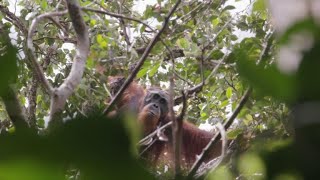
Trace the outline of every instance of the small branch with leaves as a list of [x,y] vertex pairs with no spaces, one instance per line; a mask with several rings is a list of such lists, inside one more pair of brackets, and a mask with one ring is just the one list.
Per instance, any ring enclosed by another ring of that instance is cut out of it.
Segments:
[[[49,128],[56,125],[59,121],[59,116],[63,110],[65,104],[67,99],[74,91],[76,87],[80,82],[85,68],[85,65],[89,51],[90,42],[86,25],[81,14],[81,8],[76,0],[67,0],[66,3],[69,10],[53,12],[43,14],[37,17],[33,20],[28,33],[27,42],[29,57],[31,57],[32,64],[34,67],[33,69],[37,75],[38,80],[46,91],[51,97],[50,111],[49,122]],[[51,18],[57,16],[61,16],[67,13],[69,13],[71,20],[77,36],[77,40],[76,55],[74,58],[70,73],[63,83],[57,88],[52,87],[44,75],[42,67],[39,64],[35,55],[32,38],[36,27],[40,20],[47,18]]]
[[[221,134],[219,133],[217,133],[211,140],[203,150],[198,159],[196,160],[191,169],[189,172],[188,177],[192,178],[196,173],[198,169],[200,166],[208,156],[210,151],[214,145],[218,143],[218,140],[219,142],[221,138]],[[239,104],[238,105],[234,111],[231,116],[224,124],[224,129],[228,129],[234,121],[237,116],[240,112],[241,110],[244,106],[246,102],[247,102],[252,91],[252,88],[248,88],[242,97]]]
[[[190,171],[189,172],[188,177],[190,178],[194,177],[196,173],[200,166],[208,156],[211,149],[220,141],[221,137],[221,133],[217,133],[211,140],[203,150],[199,157],[193,165]],[[252,87],[249,87],[245,92],[240,101],[238,105],[235,109],[231,116],[229,118],[224,124],[224,129],[227,130],[232,124],[237,116],[248,100],[250,96],[252,91]],[[265,57],[269,54],[270,46],[272,42],[272,40],[273,32],[272,32],[266,36],[264,45],[257,62],[258,63],[259,63],[266,58]]]
[[182,0],[178,0],[176,3],[165,18],[164,22],[161,29],[158,32],[153,38],[148,45],[146,49],[142,55],[136,66],[133,70],[129,77],[126,80],[120,89],[115,96],[111,101],[109,105],[104,111],[103,113],[106,114],[111,111],[111,110],[120,97],[124,92],[129,85],[133,80],[144,63],[152,49],[156,43],[159,39],[161,35],[164,31],[168,25],[170,17],[171,17],[177,8],[181,1]]
[[59,87],[54,89],[51,97],[50,114],[49,121],[50,119],[49,129],[50,125],[54,127],[56,123],[59,124],[59,122],[54,122],[62,120],[59,116],[63,110],[65,104],[68,97],[73,93],[75,89],[81,81],[85,68],[86,61],[89,53],[90,44],[88,32],[88,29],[81,14],[81,8],[79,5],[77,0],[68,0],[67,2],[68,12],[70,16],[73,26],[77,36],[77,41],[76,54],[74,58],[70,73],[63,83]]
[[[17,131],[24,130],[28,129],[29,128],[25,114],[24,109],[22,108],[16,93],[14,89],[11,84],[12,79],[15,79],[16,74],[11,72],[12,74],[8,73],[10,74],[4,73],[3,76],[5,76],[1,79],[1,83],[0,96],[4,104],[9,117],[15,127]],[[8,68],[14,70],[14,66],[16,66],[16,60],[11,58],[14,57],[16,52],[13,47],[10,43],[9,32],[3,28],[3,24],[0,20],[0,33],[4,35],[0,38],[1,42],[2,43],[0,44],[5,46],[3,50],[6,50],[6,52],[2,52],[2,47],[0,50],[1,50],[0,55],[0,61],[3,69],[4,68]]]

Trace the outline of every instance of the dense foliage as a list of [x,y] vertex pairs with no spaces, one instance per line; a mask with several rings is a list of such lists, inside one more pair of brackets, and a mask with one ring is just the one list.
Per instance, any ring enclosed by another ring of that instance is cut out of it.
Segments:
[[[17,133],[10,120],[4,104],[0,103],[1,136],[1,157],[0,170],[0,178],[9,179],[49,179],[67,178],[76,180],[79,175],[78,168],[87,178],[98,179],[105,177],[152,179],[152,175],[141,167],[137,161],[132,150],[138,138],[129,133],[135,134],[133,124],[106,122],[99,115],[91,116],[93,110],[103,110],[108,106],[107,101],[110,97],[110,91],[107,86],[107,77],[113,75],[129,76],[151,40],[163,23],[168,23],[166,28],[153,48],[135,78],[143,86],[159,86],[164,89],[169,90],[169,79],[175,76],[174,87],[175,95],[179,97],[181,90],[187,91],[198,86],[188,99],[186,119],[198,125],[208,124],[213,125],[218,122],[225,123],[239,103],[246,91],[250,97],[230,128],[226,129],[229,139],[236,140],[237,147],[219,168],[212,172],[208,177],[214,179],[240,178],[251,179],[264,179],[270,177],[277,177],[284,172],[291,172],[283,176],[295,178],[295,171],[272,168],[279,155],[285,159],[291,154],[286,153],[291,144],[292,128],[288,120],[289,108],[284,103],[292,103],[305,94],[311,94],[307,99],[312,99],[315,91],[308,92],[308,87],[299,91],[301,96],[297,95],[294,90],[309,83],[299,80],[300,76],[294,77],[280,73],[274,65],[276,49],[279,44],[275,43],[275,39],[264,0],[246,1],[233,0],[225,1],[216,0],[206,1],[182,1],[168,22],[165,17],[177,1],[154,1],[147,5],[142,1],[80,1],[83,11],[83,17],[89,28],[90,43],[90,52],[86,65],[84,76],[76,90],[68,100],[62,115],[63,120],[71,120],[60,129],[47,135],[39,136],[28,131]],[[13,48],[3,39],[0,49],[0,94],[8,84],[7,77],[12,76],[15,89],[22,107],[26,112],[29,125],[35,127],[41,134],[45,134],[51,97],[41,88],[29,59],[26,43],[28,28],[34,18],[47,12],[66,9],[64,1],[27,0],[15,2],[3,0],[0,4],[0,18],[1,32],[10,38]],[[70,18],[67,14],[63,16],[47,18],[37,26],[33,41],[38,62],[42,67],[49,82],[54,86],[60,85],[69,74],[75,52],[76,37]],[[270,154],[278,150],[287,155]],[[315,50],[306,55],[314,57]],[[101,10],[107,13],[96,12],[91,9]],[[294,86],[297,79],[300,85]],[[288,32],[282,41],[292,32]],[[157,172],[163,174],[162,168]],[[179,111],[181,106],[174,108]],[[283,163],[290,162],[287,158]],[[14,56],[16,49],[18,57]],[[253,87],[253,91],[246,90]]]

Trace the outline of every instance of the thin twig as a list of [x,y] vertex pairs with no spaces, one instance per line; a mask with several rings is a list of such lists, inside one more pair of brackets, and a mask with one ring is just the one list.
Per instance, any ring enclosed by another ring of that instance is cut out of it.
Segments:
[[168,14],[165,19],[162,27],[159,31],[154,37],[148,45],[146,49],[140,59],[136,66],[133,70],[129,77],[126,80],[120,89],[110,103],[110,105],[105,109],[103,113],[106,114],[111,111],[112,107],[114,106],[116,102],[120,97],[129,85],[131,83],[143,64],[144,64],[144,62],[147,58],[153,47],[156,43],[166,28],[169,22],[170,17],[172,16],[179,4],[180,4],[181,0],[178,0],[174,6]]
[[182,95],[182,109],[180,113],[177,118],[179,120],[177,121],[183,120],[186,113],[187,107],[187,98],[184,91],[181,91]]
[[14,13],[10,12],[8,8],[5,6],[0,5],[0,11],[6,16],[13,21],[10,21],[26,36],[28,32],[27,28],[26,27],[20,19],[16,16],[15,15]]
[[185,82],[189,85],[192,86],[193,84],[186,79],[182,77],[174,70],[174,73],[176,77]]
[[[131,46],[131,44],[130,39],[128,35],[127,28],[126,24],[123,18],[120,18],[120,22],[124,36],[125,40],[127,44],[127,51],[129,51],[129,46]],[[119,11],[118,9],[120,15],[121,13],[122,15],[122,7],[123,1],[118,1]]]
[[[181,144],[181,138],[178,137],[180,137],[179,134],[181,128],[180,124],[175,116],[175,114],[173,109],[174,103],[173,105],[174,89],[174,75],[172,72],[172,76],[170,78],[170,86],[169,95],[170,93],[169,100],[169,116],[173,123],[172,126],[173,147],[174,166],[174,174],[176,179],[181,173],[181,164],[180,166],[181,158],[180,156],[181,152],[181,148],[180,150]],[[173,67],[171,68],[174,68],[174,64]],[[181,122],[183,121],[181,120],[180,120]]]
[[43,14],[38,16],[34,19],[33,20],[29,29],[27,39],[27,46],[28,52],[31,62],[34,67],[34,69],[33,69],[35,72],[39,81],[43,87],[47,92],[47,93],[51,95],[53,91],[53,89],[48,80],[45,78],[42,67],[39,64],[36,59],[35,53],[34,52],[34,48],[32,38],[36,28],[39,22],[44,19],[47,18],[55,16],[61,16],[66,14],[67,13],[66,9],[65,11],[52,12]]
[[219,166],[223,160],[227,152],[227,138],[226,131],[223,125],[220,122],[216,124],[216,126],[218,129],[221,135],[222,145],[221,151],[221,155],[218,157],[210,161],[204,165],[201,166],[198,170],[196,175],[195,176],[196,178],[200,177],[205,174],[209,174],[211,170],[212,171],[216,169],[215,168]]
[[141,146],[139,145],[141,145],[146,141],[156,135],[157,135],[158,131],[162,131],[162,130],[167,128],[167,127],[171,126],[173,122],[171,121],[162,126],[158,128],[154,131],[139,141],[137,145]]
[[[181,146],[182,144],[183,122],[183,118],[186,112],[186,97],[184,93],[185,92],[182,92],[183,100],[183,105],[182,110],[180,114],[177,118],[173,117],[172,119],[176,122],[176,124],[174,128],[174,140],[175,165],[175,179],[179,179],[180,178],[182,174],[181,169],[181,154],[182,150]],[[171,100],[172,108],[172,112],[173,110],[173,96]],[[172,90],[173,92],[173,89]],[[174,117],[174,114],[173,115]]]
[[[203,150],[199,157],[193,165],[190,171],[189,172],[188,177],[190,177],[190,178],[194,176],[201,164],[208,156],[210,151],[209,150],[220,140],[221,136],[220,132],[219,134],[218,132],[210,141],[207,145]],[[251,94],[252,88],[248,88],[242,97],[239,104],[238,105],[231,116],[230,117],[226,122],[224,125],[224,128],[227,129],[230,127],[234,120],[240,112],[243,107],[249,98],[250,94]]]
[[48,19],[50,19],[57,27],[61,29],[64,34],[64,36],[68,36],[69,33],[68,32],[61,24],[57,19],[54,18],[56,17],[48,17]]
[[101,14],[105,14],[116,18],[125,19],[133,21],[140,23],[144,25],[150,29],[155,32],[155,31],[151,26],[139,19],[132,17],[124,16],[124,15],[111,12],[104,10],[100,10],[86,7],[82,7],[82,10],[85,11],[89,11]]
[[[194,164],[189,172],[188,177],[191,178],[195,175],[202,162],[208,157],[211,148],[219,141],[221,137],[221,133],[217,133],[210,141],[207,145],[203,150],[201,154]],[[239,113],[244,106],[246,102],[247,102],[252,91],[252,87],[249,87],[245,92],[240,101],[238,105],[232,114],[229,118],[224,124],[224,128],[227,130],[232,124]],[[272,41],[273,32],[272,32],[266,36],[265,43],[262,50],[259,58],[256,63],[260,63],[262,59],[263,59],[268,55]]]
[[[220,66],[225,59],[226,59],[227,53],[225,53],[225,55],[223,57],[215,67],[210,74],[206,79],[204,82],[202,79],[202,82],[195,86],[191,88],[186,91],[188,96],[192,95],[193,93],[197,93],[201,91],[204,85],[206,85],[209,81],[212,76],[213,76]],[[232,21],[233,17],[223,26],[223,27],[216,35],[211,42],[212,44],[220,34],[227,26]],[[210,58],[211,54],[214,52],[214,48],[213,50],[209,52],[207,56],[205,58],[201,58],[201,62],[206,61]],[[175,98],[174,103],[175,101],[175,105],[181,104],[182,96],[178,96],[180,97]]]
[[[186,90],[186,95],[189,96],[193,94],[193,93],[197,93],[201,91],[204,85],[208,84],[210,79],[216,72],[225,60],[228,54],[226,53],[221,59],[219,62],[211,72],[209,76],[208,75],[204,82],[203,81],[197,85],[191,88]],[[182,101],[183,96],[180,96],[175,98],[174,103],[175,105],[179,105]]]
[[148,145],[148,146],[143,149],[139,154],[139,156],[141,156],[154,144],[158,139],[156,139],[156,138],[152,140]]
[[[203,81],[197,85],[187,90],[187,96],[189,96],[193,94],[193,93],[197,93],[201,92],[202,88],[208,83],[210,79],[216,72],[222,63],[226,58],[227,52],[224,56],[215,67],[210,74],[206,79],[203,83]],[[238,16],[241,11],[231,17],[218,32],[215,36],[209,43],[207,43],[209,44],[202,49],[206,49],[211,43],[215,42],[218,36],[222,33],[225,28],[227,28],[234,18]],[[211,58],[211,54],[215,51],[214,47],[203,60],[203,57],[201,57],[201,60],[206,61]],[[177,105],[181,103],[181,96],[175,98],[175,105]],[[248,5],[246,9],[249,7]]]
[[[133,17],[129,17],[124,15],[110,12],[106,10],[100,10],[91,8],[83,7],[82,6],[82,10],[87,11],[96,12],[94,13],[104,14],[108,15],[112,17],[119,18],[121,24],[123,21],[123,19],[125,19],[137,22],[142,24],[149,28],[152,32],[157,33],[157,31],[149,25],[143,21],[139,19]],[[172,57],[173,57],[173,53],[172,52],[168,46],[163,39],[159,36],[159,38],[160,42],[161,42]],[[146,48],[145,49],[143,52],[145,52]],[[129,45],[131,44],[130,42]]]

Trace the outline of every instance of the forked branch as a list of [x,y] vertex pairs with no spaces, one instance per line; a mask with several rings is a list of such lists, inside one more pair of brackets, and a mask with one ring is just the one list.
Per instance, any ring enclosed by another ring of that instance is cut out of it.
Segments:
[[86,61],[89,53],[90,41],[89,42],[88,30],[83,18],[81,14],[81,8],[79,5],[77,0],[67,0],[68,12],[70,16],[73,26],[77,36],[77,41],[76,54],[74,58],[70,73],[63,83],[57,88],[54,89],[51,96],[50,115],[49,119],[50,121],[49,128],[60,122],[61,118],[59,116],[62,112],[67,99],[74,91],[76,87],[80,84],[85,68]]

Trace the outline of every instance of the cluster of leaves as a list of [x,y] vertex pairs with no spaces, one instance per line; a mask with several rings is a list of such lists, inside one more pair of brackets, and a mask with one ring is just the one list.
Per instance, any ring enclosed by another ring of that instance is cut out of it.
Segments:
[[[235,7],[226,1],[214,0],[208,2],[198,1],[183,1],[169,23],[165,32],[161,35],[161,39],[152,50],[148,58],[137,75],[137,80],[144,85],[155,85],[167,89],[169,76],[173,69],[180,78],[176,78],[175,83],[176,92],[194,87],[209,77],[207,82],[200,92],[191,97],[188,102],[188,110],[187,119],[197,124],[208,122],[213,125],[217,121],[224,121],[235,108],[250,82],[254,80],[254,87],[271,92],[267,96],[259,91],[253,93],[247,105],[241,112],[237,118],[237,125],[227,133],[230,139],[236,139],[240,134],[245,137],[241,149],[247,149],[258,136],[263,139],[280,138],[288,135],[287,126],[284,122],[287,117],[288,111],[286,106],[273,99],[287,94],[287,89],[276,88],[268,83],[287,83],[286,79],[277,79],[278,76],[266,73],[262,82],[255,74],[264,73],[264,68],[273,62],[274,46],[272,46],[269,55],[262,60],[260,69],[254,70],[255,64],[259,58],[265,42],[265,38],[271,29],[263,0],[255,0],[243,11],[235,13]],[[90,53],[87,63],[84,77],[76,92],[68,100],[63,116],[67,119],[85,116],[93,109],[104,109],[108,98],[108,89],[106,85],[106,78],[111,75],[128,75],[152,37],[162,24],[167,13],[176,1],[159,2],[154,5],[148,5],[143,13],[132,10],[136,1],[124,1],[120,3],[116,1],[103,1],[97,2],[83,1],[80,6],[117,12],[129,17],[133,17],[149,24],[153,29],[134,21],[116,18],[94,12],[84,11],[83,16],[89,27],[91,42]],[[53,85],[61,84],[68,74],[70,69],[74,52],[68,42],[75,43],[75,39],[69,17],[63,16],[54,21],[44,21],[37,28],[37,34],[33,37],[36,53],[45,71],[46,76]],[[28,142],[36,141],[39,145],[32,147],[37,153],[52,152],[56,149],[73,149],[56,159],[60,161],[67,156],[73,157],[81,162],[85,162],[92,156],[102,159],[106,156],[121,157],[114,155],[120,153],[107,150],[111,143],[113,148],[128,148],[113,146],[115,144],[129,143],[127,141],[107,142],[101,143],[101,149],[97,146],[91,150],[86,149],[82,151],[82,147],[78,144],[68,144],[67,139],[57,133],[61,140],[55,137],[48,137],[49,144],[47,149],[39,148],[44,142],[36,136],[32,136]],[[26,34],[13,23],[7,21],[6,25],[17,32],[17,37],[13,40],[15,45],[19,50],[19,81],[15,83],[19,93],[20,102],[28,109],[27,96],[33,74],[28,65],[28,60],[25,51],[25,44]],[[21,8],[19,18],[26,27],[35,16],[57,9],[62,9],[63,5],[58,6],[58,1],[27,0],[18,2]],[[99,140],[112,137],[122,137],[119,132],[114,132],[113,125],[103,125],[96,128],[94,124],[83,127],[62,130],[68,138],[74,131],[79,132],[83,129],[83,135],[73,136],[75,142],[81,141],[84,136],[92,134],[92,139]],[[35,98],[37,106],[36,113],[38,129],[42,130],[45,125],[45,120],[48,112],[50,99],[39,87]],[[0,108],[0,120],[8,119],[4,108]],[[214,76],[210,75],[221,59],[222,64]],[[129,39],[134,39],[127,43],[125,29],[130,29],[131,34]],[[239,77],[239,72],[252,79],[247,79],[243,82]],[[34,167],[38,168],[44,162],[36,160]],[[249,37],[243,38],[240,32],[250,33]],[[110,162],[123,162],[127,159],[114,159]],[[105,169],[96,168],[98,174],[103,173]],[[105,136],[95,136],[95,133],[105,133]],[[128,168],[126,164],[123,170],[133,172]],[[80,152],[77,157],[71,154],[75,152]],[[280,95],[271,97],[274,91]],[[17,144],[21,142],[22,137],[18,137]],[[240,169],[239,176],[246,170]],[[51,142],[57,143],[53,149]],[[238,61],[246,63],[241,64],[235,65]],[[254,161],[256,156],[248,157]],[[54,154],[50,157],[56,157],[61,155]],[[275,81],[269,77],[274,77],[279,81]],[[211,176],[219,177],[219,173]],[[102,149],[107,151],[102,155]],[[108,165],[104,168],[114,168]],[[256,172],[250,171],[251,176]],[[174,67],[171,62],[174,58]],[[91,141],[83,141],[84,144]]]

